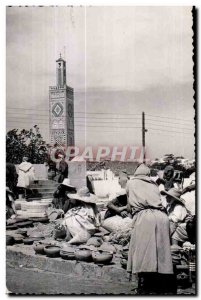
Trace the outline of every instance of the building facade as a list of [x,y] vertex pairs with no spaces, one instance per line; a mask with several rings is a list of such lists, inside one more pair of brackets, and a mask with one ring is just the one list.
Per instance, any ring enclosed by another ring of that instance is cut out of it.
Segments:
[[50,129],[50,142],[52,146],[56,144],[60,146],[74,146],[74,89],[67,85],[66,70],[66,62],[61,56],[56,62],[56,86],[49,86],[49,117],[50,125],[49,123]]

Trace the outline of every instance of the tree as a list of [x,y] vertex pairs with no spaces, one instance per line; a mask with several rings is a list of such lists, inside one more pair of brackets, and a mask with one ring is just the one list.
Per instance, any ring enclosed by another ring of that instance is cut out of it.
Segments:
[[23,129],[19,132],[18,129],[14,129],[8,132],[6,136],[6,162],[9,162],[14,164],[18,164],[22,162],[22,158],[26,156],[28,157],[30,162],[36,164],[43,163],[48,160],[48,149],[49,145],[43,140],[43,138],[40,133],[39,128],[36,124],[33,128],[34,129],[27,130]]

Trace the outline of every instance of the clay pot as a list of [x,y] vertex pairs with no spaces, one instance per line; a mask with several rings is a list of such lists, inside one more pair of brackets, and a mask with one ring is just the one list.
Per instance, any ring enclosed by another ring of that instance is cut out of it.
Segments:
[[15,225],[7,225],[6,228],[6,230],[16,230],[18,227]]
[[83,250],[76,250],[75,252],[75,256],[76,260],[81,261],[83,261],[90,262],[92,258],[92,254],[91,250],[85,249],[81,249]]
[[66,246],[66,245],[62,247],[61,250],[63,252],[70,253],[74,253],[75,252],[75,248],[74,248],[70,246]]
[[44,247],[45,254],[49,257],[58,257],[60,256],[60,252],[61,248],[59,246],[49,245]]
[[109,264],[111,262],[113,257],[113,253],[104,251],[96,251],[98,252],[93,252],[92,255],[93,261],[98,264]]
[[29,236],[31,238],[38,238],[36,239],[40,238],[40,239],[44,238],[43,234],[39,232],[31,232]]
[[25,229],[18,229],[16,233],[24,236],[25,238],[27,235],[27,230]]
[[18,244],[23,243],[23,239],[24,237],[22,235],[20,236],[21,235],[14,237],[15,243]]
[[42,239],[39,238],[25,238],[24,240],[23,238],[23,243],[26,245],[31,245],[35,242],[33,241],[38,241]]
[[36,254],[46,255],[44,254],[46,254],[44,250],[45,247],[49,245],[41,242],[35,242],[33,246],[33,248]]
[[13,245],[15,241],[13,237],[8,235],[6,235],[6,245],[8,246],[12,246]]
[[26,245],[32,245],[34,241],[33,239],[29,238],[25,238],[24,240],[23,238],[23,243]]
[[62,259],[67,260],[74,260],[75,258],[75,253],[73,252],[66,252],[62,250],[60,252],[60,257],[61,255]]
[[107,252],[111,252],[116,253],[116,249],[112,244],[105,242],[103,242],[103,243],[100,247],[99,249],[102,251]]

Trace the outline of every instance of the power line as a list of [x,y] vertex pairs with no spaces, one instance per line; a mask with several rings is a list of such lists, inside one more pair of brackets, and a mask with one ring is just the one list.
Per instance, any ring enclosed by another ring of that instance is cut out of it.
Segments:
[[[75,116],[74,119],[80,119],[89,120],[89,121],[94,119],[95,120],[102,120],[106,119],[113,120],[133,120],[133,117],[98,117],[93,117],[79,116]],[[36,114],[30,113],[31,114],[26,113],[22,113],[22,116],[19,116],[19,114],[15,112],[8,112],[8,117],[15,118],[28,118],[31,116],[35,118],[37,118],[43,120],[43,118],[38,118],[38,116],[47,117],[45,118],[49,119],[49,114],[45,115]],[[183,125],[187,126],[187,124],[183,124],[176,122],[171,122],[159,120],[148,119],[148,121],[160,123],[171,124],[179,125]],[[15,115],[17,116],[13,116],[13,114]],[[9,115],[10,113],[11,115],[11,116]]]
[[[161,128],[162,126],[162,128],[164,127],[172,129],[175,129],[175,127],[171,126],[162,125],[158,124],[151,123],[147,125],[149,125],[151,124],[152,125],[157,126]],[[113,124],[117,123],[117,119],[116,122],[102,121],[104,122],[97,121],[99,122],[91,121],[94,122],[96,124],[100,122],[101,124],[110,123],[108,124]],[[179,127],[176,128],[180,129],[189,130],[194,130],[193,128]],[[133,125],[136,124],[138,125],[138,123],[132,122],[124,121],[124,123],[127,123],[132,125],[133,123]],[[91,122],[90,120],[86,122],[85,121],[85,125],[87,122]],[[77,122],[81,122],[83,121],[78,121],[74,120]],[[120,125],[122,124],[120,123],[119,123]]]
[[12,114],[17,115],[22,114],[23,115],[32,116],[30,115],[36,116],[40,116],[49,117],[49,114],[42,115],[37,113],[27,113],[21,112],[23,113],[17,112],[6,112],[6,116],[8,114],[14,115]]
[[[160,135],[166,137],[166,136],[171,137],[175,137],[175,134],[171,134],[156,132],[152,132],[152,134],[156,135]],[[189,138],[189,136],[187,133],[185,137],[185,135],[186,134],[182,135],[182,137]]]
[[10,108],[12,107],[6,107],[6,110],[9,110],[7,109],[12,110],[24,110],[39,111],[48,111],[48,109],[40,109],[28,108],[14,107]]
[[[75,116],[74,119],[83,119],[88,120],[86,119],[90,120],[95,119],[95,120],[97,119],[102,120],[106,119],[107,121],[107,119],[112,120],[112,119],[117,120],[125,120],[129,119],[133,120],[133,117],[127,118],[129,117],[90,117],[82,116],[84,117],[79,116]],[[19,116],[20,115],[19,114],[12,112],[14,113],[6,113],[9,114],[17,114],[18,116],[11,116],[9,117],[18,118],[22,118],[26,115],[27,115],[26,119],[27,118],[30,116],[43,116],[48,118],[50,116],[48,115],[43,115],[35,114],[29,113],[31,114],[26,114],[22,113],[23,115],[23,117]],[[42,117],[41,119],[43,119]]]
[[[81,113],[86,115],[84,116],[75,116],[75,119],[86,119],[90,117],[87,117],[86,116],[87,114],[92,115],[100,114],[103,115],[114,115],[119,116],[124,115],[131,116],[129,115],[135,116],[140,119],[142,119],[141,118],[140,114],[123,113],[121,114],[117,113],[113,113],[89,112],[75,112],[77,111],[73,112],[76,114],[76,113],[80,114]],[[99,120],[106,119],[116,119],[118,120],[123,119],[121,120],[132,119],[133,121],[133,117],[108,117],[110,116],[101,118],[96,116],[94,116],[89,118],[91,119],[101,119]],[[175,118],[172,118],[164,116],[158,116],[150,115],[148,114],[147,116],[159,118],[165,119],[163,118],[169,119],[181,121],[186,122],[191,122],[192,124],[192,120],[187,120]],[[164,121],[160,120],[156,120],[150,119],[148,117],[148,120],[155,122],[171,124],[182,125],[181,123]],[[35,109],[21,108],[17,107],[15,108],[9,108],[7,109],[17,110],[15,109],[22,110],[37,110]],[[50,114],[42,115],[37,113],[37,116],[46,117],[50,116],[48,115]],[[22,113],[24,117],[25,114],[28,116],[33,115],[32,113],[26,113]],[[18,114],[15,112],[6,112],[9,114]],[[50,111],[48,110],[50,109],[46,110],[37,109],[39,110],[37,111]],[[183,125],[185,125],[184,123]]]
[[105,113],[101,112],[75,112],[77,113],[92,114],[102,114],[106,115],[104,114],[119,115],[125,115],[140,116],[138,117],[142,116],[138,113],[139,114],[127,113],[117,113],[103,112]]
[[[164,127],[169,128],[172,129],[170,128],[174,129],[176,127],[171,126],[167,125],[169,126],[164,125],[160,125],[152,123],[149,123],[148,125],[147,123],[148,127],[150,124],[155,126],[162,127],[163,128]],[[191,130],[193,130],[193,128],[179,127],[177,127],[177,129]]]
[[[99,114],[103,115],[101,114],[106,115],[110,114],[113,115],[131,115],[140,116],[139,112],[138,114],[128,113],[122,113],[106,112],[79,112],[75,111],[75,113],[88,114]],[[33,111],[31,110],[35,111],[33,110],[38,111],[47,111],[50,109],[48,108],[47,110],[39,109],[35,109],[23,108],[15,107],[11,108],[7,107],[7,109],[16,110],[16,109],[19,110],[29,110]]]
[[[82,111],[84,112],[75,111],[75,113],[84,114],[99,114],[103,115],[107,114],[118,115],[133,115],[141,117],[141,115],[140,113],[136,114],[132,113],[122,113],[106,112],[92,112]],[[23,110],[40,111],[46,111],[46,112],[50,109],[38,109],[28,108],[12,107],[7,107],[7,109],[14,110]],[[169,117],[167,116],[163,116],[153,115],[147,114],[147,116],[159,118],[165,118],[169,119],[178,120],[186,122],[192,122],[192,120],[188,120],[176,118]]]
[[[117,124],[118,120],[116,118],[115,120],[117,121],[99,121],[95,122],[95,121],[86,120],[86,122],[77,120],[75,120],[75,125],[77,126],[81,125],[80,126],[90,125],[92,126],[97,124],[100,123],[99,127],[100,126],[101,128],[104,124],[108,124],[113,125]],[[19,119],[21,120],[16,120],[16,121],[8,119],[7,122],[36,122],[40,122],[40,124],[49,124],[48,120],[42,119],[41,118],[27,119],[27,117],[16,117],[12,119],[20,118]],[[164,128],[174,129],[176,128],[172,126],[160,125],[149,122],[151,123],[146,125],[150,125],[150,124],[157,127]],[[132,122],[124,121],[124,124],[138,125],[138,123],[134,122]],[[193,130],[193,128],[179,127],[177,127],[177,129],[186,130]],[[41,120],[44,121],[48,121],[46,122],[41,122]],[[118,124],[121,125],[121,123]],[[91,122],[93,123],[88,123]],[[119,126],[118,128],[120,128]],[[22,120],[23,118],[23,121]],[[85,123],[82,123],[83,122]],[[96,124],[93,124],[94,123]]]
[[12,123],[10,122],[14,123],[12,122],[17,123],[27,123],[25,122],[34,123],[34,124],[41,123],[38,125],[42,124],[46,125],[50,123],[44,122],[40,122],[33,120],[26,120],[22,121],[18,120],[17,121],[11,120],[7,120],[8,123]]
[[[191,135],[191,134],[186,132],[176,131],[165,130],[153,128],[148,128],[151,130],[160,131],[173,133],[177,133],[182,134]],[[97,126],[91,125],[93,126],[88,125],[84,126],[84,125],[75,125],[75,127],[82,127],[83,129],[83,126],[87,129],[88,128],[98,128],[102,129],[103,128],[107,128],[111,129],[112,127],[104,126]],[[114,127],[112,128],[117,129],[139,129],[142,127],[137,127],[129,126],[131,127],[125,126],[123,127]],[[41,123],[38,125],[43,124],[48,124],[46,123]],[[33,124],[38,123],[36,122],[32,122]],[[11,121],[9,122],[13,122],[15,121]],[[21,123],[20,120],[19,122]]]
[[187,120],[183,119],[173,118],[165,116],[161,116],[151,115],[147,114],[148,116],[160,118],[164,118],[176,120],[180,120],[186,122],[192,122],[192,120]]
[[149,127],[150,130],[153,130],[166,132],[177,133],[191,135],[191,134],[186,132],[182,132],[180,131],[181,132],[177,131],[173,131],[165,130],[160,129],[152,128]]
[[147,118],[148,122],[149,121],[155,122],[168,124],[183,125],[187,126],[189,125],[184,123],[182,124],[181,122],[177,123],[179,122],[172,122],[174,121],[168,122],[169,121],[156,120]]

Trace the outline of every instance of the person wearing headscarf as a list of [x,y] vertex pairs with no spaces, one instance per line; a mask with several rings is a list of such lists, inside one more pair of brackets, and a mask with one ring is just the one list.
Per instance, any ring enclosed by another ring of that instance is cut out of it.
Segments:
[[188,220],[190,216],[185,206],[185,202],[181,197],[181,191],[175,188],[173,188],[168,191],[161,191],[161,195],[162,194],[166,195],[167,206],[166,207],[167,212],[169,220],[170,220],[170,229],[171,239],[172,245],[183,245],[181,244],[189,239],[186,229],[186,225]]
[[127,187],[128,201],[133,219],[131,237],[128,256],[127,271],[131,274],[137,274],[139,279],[138,284],[138,291],[140,294],[140,284],[142,277],[144,281],[143,289],[145,293],[149,294],[151,290],[155,290],[157,294],[159,292],[158,288],[162,286],[162,278],[173,274],[173,268],[170,247],[169,225],[169,221],[161,202],[159,189],[157,185],[150,177],[150,169],[145,164],[141,164],[135,172],[133,179],[128,182]]
[[25,194],[26,194],[26,190],[32,182],[36,179],[35,176],[35,171],[33,165],[29,162],[27,161],[29,160],[28,157],[23,157],[23,162],[19,165],[19,169],[18,180],[17,187],[22,189],[25,190]]
[[195,215],[196,206],[196,202],[195,200],[196,198],[195,193],[196,189],[195,178],[195,173],[192,173],[190,177],[188,178],[191,180],[189,185],[184,188],[181,192],[181,198],[185,201],[185,205],[187,209],[193,217],[194,214]]

